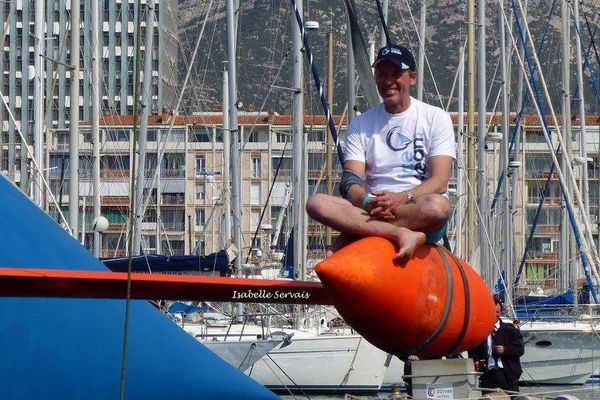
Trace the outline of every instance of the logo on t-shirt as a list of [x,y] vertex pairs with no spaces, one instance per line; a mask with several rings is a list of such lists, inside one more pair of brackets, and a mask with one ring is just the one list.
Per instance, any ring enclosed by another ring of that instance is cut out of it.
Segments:
[[407,137],[400,132],[400,127],[394,127],[388,131],[386,138],[386,142],[389,148],[394,151],[402,151],[406,149],[413,141]]

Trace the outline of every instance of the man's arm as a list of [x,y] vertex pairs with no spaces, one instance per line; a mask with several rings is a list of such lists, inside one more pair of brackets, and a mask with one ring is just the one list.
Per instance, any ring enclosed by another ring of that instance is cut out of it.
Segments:
[[524,353],[524,342],[521,334],[519,329],[511,325],[509,332],[509,343],[506,344],[505,352],[508,357],[516,358],[520,358]]
[[[360,185],[356,184],[349,187],[347,193],[346,197],[354,206],[361,207],[363,200],[367,193],[364,187]],[[365,165],[363,162],[355,160],[348,160],[343,163],[343,168],[349,170],[353,172],[365,180]]]
[[429,194],[444,194],[447,190],[448,184],[451,174],[452,166],[454,161],[452,157],[448,156],[434,156],[429,160],[428,167],[431,171],[430,178],[422,182],[421,184],[410,190],[414,197],[417,197]]

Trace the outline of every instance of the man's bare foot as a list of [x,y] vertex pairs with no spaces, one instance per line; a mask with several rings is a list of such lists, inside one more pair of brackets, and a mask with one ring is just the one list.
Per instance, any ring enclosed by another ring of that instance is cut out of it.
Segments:
[[413,231],[403,227],[398,227],[398,234],[396,240],[399,246],[399,250],[394,257],[394,262],[403,262],[408,260],[413,254],[416,249],[420,246],[425,243],[426,239],[425,233]]

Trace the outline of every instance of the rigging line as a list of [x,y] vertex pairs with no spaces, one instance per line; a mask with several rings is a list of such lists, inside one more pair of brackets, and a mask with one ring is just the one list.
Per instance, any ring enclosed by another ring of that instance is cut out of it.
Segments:
[[29,157],[32,161],[35,169],[36,169],[40,172],[39,175],[42,181],[44,187],[48,192],[51,198],[53,203],[56,205],[57,211],[65,224],[68,233],[72,236],[72,231],[51,189],[47,181],[44,176],[43,172],[37,162],[29,145],[27,145],[27,141],[20,128],[19,127],[9,106],[5,99],[5,98],[0,89],[0,97],[5,108],[9,116],[9,120],[13,122],[15,129],[19,135],[21,139],[21,143],[25,144],[25,148]]
[[139,115],[139,97],[141,45],[141,0],[137,0],[135,4],[136,18],[136,33],[134,41],[135,50],[134,63],[134,67],[133,108],[133,125],[132,129],[133,135],[131,143],[133,159],[131,160],[130,195],[128,226],[127,247],[128,265],[126,289],[125,308],[123,335],[123,344],[120,383],[120,400],[126,400],[126,382],[128,351],[129,332],[130,324],[131,292],[132,257],[133,253],[133,232],[136,221],[134,206],[135,206],[135,176],[136,164],[137,126]]
[[256,113],[256,115],[250,130],[246,136],[246,139],[242,140],[243,144],[241,147],[240,152],[244,151],[249,138],[254,131],[259,118],[260,118],[262,112],[273,89],[273,87],[279,76],[282,70],[282,68],[289,54],[292,49],[288,48],[284,55],[280,65],[274,78],[272,83],[269,87],[268,91],[259,110]]
[[[281,371],[284,376],[289,379],[293,387],[300,391],[300,392],[305,398],[310,399],[308,395],[292,378],[272,357],[268,352],[265,356],[276,366],[279,371]],[[296,397],[286,383],[283,382],[283,380],[269,364],[263,357],[262,359],[273,374],[285,388],[294,399],[296,399]]]
[[[513,152],[517,137],[521,127],[521,123],[526,107],[530,100],[529,91],[524,90],[523,100],[516,119],[508,150],[509,154]],[[498,181],[495,193],[490,208],[490,213],[495,215],[497,203],[500,197],[504,181],[506,178],[506,169],[502,171]],[[540,55],[544,54],[546,39],[549,34],[550,23],[557,1],[554,0],[551,7],[546,24],[546,30],[545,30],[539,45],[538,52]],[[513,44],[512,48],[516,49],[517,42]],[[534,65],[534,74],[538,68]],[[504,13],[504,19],[506,24],[507,19]],[[514,42],[514,40],[511,35],[512,42]]]
[[[443,108],[444,104],[442,96],[437,85],[437,83],[427,55],[425,51],[424,58],[435,89],[436,94],[441,107]],[[420,45],[424,39],[420,37],[418,28],[417,27],[414,16],[410,7],[408,0],[406,0],[407,7],[419,43]],[[425,78],[424,77],[419,78]]]
[[[569,193],[563,189],[563,194],[570,221],[574,234],[575,239],[580,250],[581,262],[595,303],[598,303],[596,294],[590,273],[590,267],[596,281],[600,281],[596,267],[597,260],[590,258],[596,254],[591,253],[586,240],[581,241],[581,235],[579,226],[575,222],[575,217],[573,211],[572,200]],[[548,128],[543,111],[541,101],[534,74],[533,76],[534,71],[527,46],[523,46],[525,56],[528,62],[531,82],[526,79],[527,88],[535,99],[534,105],[540,117],[542,124],[545,139],[550,149],[554,150],[548,132]],[[526,31],[523,31],[519,18],[515,11],[515,20],[519,33],[522,42],[525,43],[525,35],[527,32],[531,43],[531,34],[526,24]],[[555,154],[552,150],[550,153],[559,175],[560,181],[563,188],[565,179],[560,168]],[[562,137],[556,121],[556,116],[550,102],[551,113],[553,117],[558,140],[563,145]],[[539,65],[539,60],[533,49],[536,62],[542,81],[542,85],[545,89],[545,95],[549,98],[544,78]],[[583,217],[583,221],[589,234],[591,230],[588,219]],[[517,58],[522,69],[525,70],[525,66],[519,54],[517,53]],[[574,190],[578,198],[578,203],[581,204],[580,199],[580,194],[575,182]],[[525,15],[520,1],[519,6],[521,14]],[[511,0],[513,8],[515,8],[515,0]],[[504,12],[503,16],[506,22],[506,15]],[[535,92],[532,85],[536,88]],[[573,173],[567,168],[568,172]]]
[[[325,114],[332,137],[334,142],[338,142],[338,136],[336,127],[327,102],[319,76],[317,68],[314,62],[307,35],[306,35],[302,18],[296,4],[296,0],[290,0],[293,8],[304,45],[306,56],[311,68],[314,82],[320,97],[322,107]],[[343,164],[344,156],[341,147],[339,143],[336,145],[339,161]]]
[[[260,227],[265,215],[267,209],[267,205],[271,197],[275,184],[277,178],[281,167],[283,163],[285,151],[287,150],[288,141],[286,141],[280,157],[278,163],[273,180],[266,199],[265,204],[262,209],[262,212],[257,225],[256,229],[252,238],[251,243],[254,243],[255,239],[257,238]],[[250,248],[246,257],[245,263],[248,263],[250,255],[252,248]]]
[[[457,83],[460,71],[460,68],[456,68],[456,70],[451,88],[450,92],[448,96],[448,101],[445,107],[444,107],[442,103],[442,108],[447,112],[449,111],[451,102],[452,102],[453,98],[454,91]],[[461,47],[464,53],[466,46],[467,39],[466,39]],[[460,60],[459,58],[459,62],[460,64]]]

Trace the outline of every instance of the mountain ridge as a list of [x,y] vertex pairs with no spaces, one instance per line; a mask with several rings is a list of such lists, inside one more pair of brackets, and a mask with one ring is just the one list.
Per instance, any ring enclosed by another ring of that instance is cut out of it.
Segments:
[[[286,0],[251,0],[240,2],[238,13],[237,82],[241,111],[258,111],[264,103],[263,111],[271,109],[280,113],[291,113],[292,90],[280,89],[291,87],[292,61],[291,27],[293,22],[291,2]],[[448,103],[458,64],[459,50],[466,37],[466,1],[444,0],[433,3],[428,1],[426,40],[425,48],[427,61],[424,78],[424,100],[432,104],[445,107]],[[211,10],[199,52],[182,109],[187,112],[210,111],[221,104],[223,61],[227,59],[226,38],[226,5],[220,4]],[[326,84],[327,33],[332,30],[334,36],[334,101],[332,107],[335,114],[343,113],[346,103],[346,16],[343,1],[311,0],[305,7],[305,21],[311,20],[319,22],[320,30],[307,33],[313,56],[323,84]],[[547,82],[554,82],[550,89],[554,102],[560,101],[560,61],[556,55],[560,54],[560,7],[553,7],[546,1],[529,1],[529,25],[538,44],[543,36],[545,52],[539,57],[544,66]],[[180,54],[180,70],[182,79],[208,7],[205,0],[181,0],[179,4]],[[392,39],[410,48],[417,57],[418,50],[418,28],[421,2],[409,1],[403,4],[392,2],[389,7],[388,24]],[[486,9],[486,25],[488,110],[494,106],[498,92],[499,68],[498,11],[495,5]],[[356,0],[361,29],[366,42],[370,38],[379,43],[379,20],[375,1]],[[316,90],[305,59],[304,88],[307,113],[321,113]],[[594,112],[598,110],[598,101],[590,85],[586,85],[587,108]],[[582,6],[586,14],[598,15],[599,6],[589,3]],[[584,46],[591,44],[581,21]],[[359,92],[357,102],[360,110],[364,110],[366,105]],[[456,88],[449,109],[456,109]],[[571,88],[575,87],[575,73],[572,68]],[[517,73],[517,63],[513,60],[513,78]],[[516,79],[512,78],[510,83],[516,88]],[[592,25],[595,29],[599,22],[593,21]],[[572,60],[575,52],[572,47]],[[548,18],[552,9],[552,18]]]

